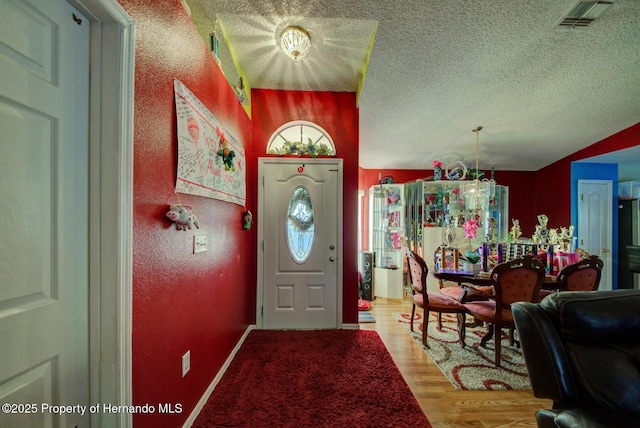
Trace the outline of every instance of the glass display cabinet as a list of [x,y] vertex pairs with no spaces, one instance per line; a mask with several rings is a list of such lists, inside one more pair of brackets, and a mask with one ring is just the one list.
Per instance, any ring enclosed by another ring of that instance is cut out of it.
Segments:
[[370,232],[369,241],[374,257],[374,281],[375,285],[374,292],[375,296],[402,300],[405,232],[404,184],[383,184],[373,186],[369,189],[370,205],[370,213],[369,226]]
[[[406,245],[424,258],[431,272],[434,268],[434,252],[442,244],[459,248],[461,254],[471,250],[477,250],[483,242],[499,242],[506,241],[509,227],[508,206],[508,187],[493,184],[490,192],[481,198],[476,198],[471,204],[467,194],[470,180],[448,180],[426,181],[419,180],[412,183],[405,183],[406,220],[405,225]],[[476,219],[478,223],[478,230],[476,238],[471,240],[464,238],[463,224],[469,219]],[[430,275],[428,281],[429,291],[437,291],[437,281]]]

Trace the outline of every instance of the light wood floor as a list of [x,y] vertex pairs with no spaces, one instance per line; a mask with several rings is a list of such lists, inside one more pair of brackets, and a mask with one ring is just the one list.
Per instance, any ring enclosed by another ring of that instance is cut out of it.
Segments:
[[411,307],[410,302],[389,302],[382,298],[377,298],[374,302],[372,312],[377,322],[360,324],[361,329],[376,330],[384,342],[398,367],[434,428],[449,427],[536,427],[534,412],[542,408],[550,408],[552,401],[535,398],[530,390],[518,391],[460,391],[455,389],[437,367],[402,329],[393,318],[392,314],[400,312],[410,313]]

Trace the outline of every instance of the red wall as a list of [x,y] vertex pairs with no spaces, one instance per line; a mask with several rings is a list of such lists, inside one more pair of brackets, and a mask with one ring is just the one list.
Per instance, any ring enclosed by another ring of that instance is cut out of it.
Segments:
[[[181,426],[204,393],[247,327],[255,321],[256,269],[256,228],[248,232],[242,229],[242,206],[203,197],[175,193],[177,149],[173,78],[181,80],[218,119],[224,128],[244,145],[246,151],[251,152],[251,123],[199,35],[178,1],[156,2],[145,0],[119,0],[136,23],[135,94],[133,253],[133,300],[132,363],[133,405],[181,404],[182,412],[178,414],[134,414],[134,426],[139,427]],[[191,204],[200,224],[199,230],[179,231],[165,218],[169,203]],[[193,235],[208,234],[209,252],[192,255]],[[250,210],[256,199],[252,184],[256,179],[254,169],[247,169],[247,198]],[[181,357],[188,349],[191,353],[191,370],[185,377],[181,377]]]
[[509,230],[511,227],[513,219],[518,219],[523,236],[528,237],[532,236],[535,230],[535,225],[538,224],[537,215],[540,214],[536,209],[535,204],[535,195],[537,191],[535,179],[535,172],[512,171],[495,171],[495,178],[498,184],[507,186],[509,189]]
[[315,123],[324,129],[332,138],[336,147],[337,158],[343,158],[343,171],[344,177],[343,198],[343,323],[358,323],[357,306],[358,293],[357,282],[357,218],[359,115],[356,105],[356,93],[292,91],[260,90],[251,90],[253,128],[253,143],[257,156],[265,156],[266,147],[270,137],[281,125],[294,120],[305,120]]
[[553,228],[570,224],[571,220],[571,162],[611,152],[635,146],[640,145],[640,122],[566,157],[536,172],[535,182],[537,188],[541,190],[535,193],[537,212],[544,212],[549,218],[549,227]]

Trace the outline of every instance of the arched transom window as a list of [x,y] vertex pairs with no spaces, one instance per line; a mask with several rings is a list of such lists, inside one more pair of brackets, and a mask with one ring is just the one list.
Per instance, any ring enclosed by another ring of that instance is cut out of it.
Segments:
[[309,155],[313,157],[320,155],[326,155],[331,156],[336,155],[335,146],[331,138],[326,131],[314,123],[306,121],[292,121],[281,126],[272,136],[267,146],[267,154],[294,155]]

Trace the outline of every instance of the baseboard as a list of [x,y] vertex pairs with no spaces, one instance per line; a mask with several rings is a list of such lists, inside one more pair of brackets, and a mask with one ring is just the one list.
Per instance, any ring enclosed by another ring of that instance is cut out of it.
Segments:
[[213,391],[226,371],[232,361],[245,340],[250,331],[257,327],[254,325],[249,325],[221,368],[187,419],[183,425],[183,428],[190,428],[195,421],[197,417],[204,407]]
[[342,328],[343,329],[351,329],[356,330],[360,328],[359,324],[343,323]]

